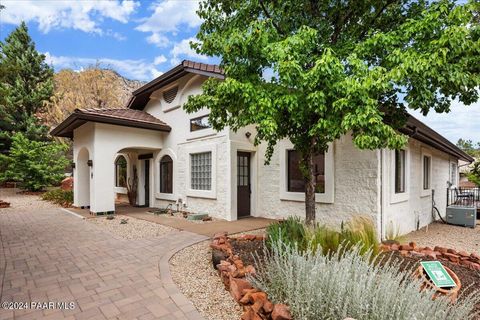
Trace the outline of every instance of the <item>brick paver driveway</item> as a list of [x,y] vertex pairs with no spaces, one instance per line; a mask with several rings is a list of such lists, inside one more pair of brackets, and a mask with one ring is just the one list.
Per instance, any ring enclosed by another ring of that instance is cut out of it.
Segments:
[[72,216],[59,209],[24,209],[0,213],[1,250],[0,255],[0,275],[3,279],[2,301],[29,302],[75,302],[75,308],[67,310],[54,309],[48,310],[24,310],[18,311],[0,310],[0,319],[185,319],[203,319],[194,307],[179,291],[171,279],[168,264],[169,257],[180,248],[206,238],[189,232],[174,232],[162,237],[138,240],[127,240],[113,236],[92,224]]

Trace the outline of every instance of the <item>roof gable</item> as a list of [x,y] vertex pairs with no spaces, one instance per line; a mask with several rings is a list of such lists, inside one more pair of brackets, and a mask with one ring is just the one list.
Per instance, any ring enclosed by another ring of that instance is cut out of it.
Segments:
[[215,77],[220,79],[224,79],[224,71],[217,65],[208,64],[195,62],[187,60],[183,60],[182,63],[139,88],[133,92],[130,100],[126,106],[131,109],[143,110],[150,99],[150,95],[155,91],[175,81],[189,73],[198,74],[210,77]]

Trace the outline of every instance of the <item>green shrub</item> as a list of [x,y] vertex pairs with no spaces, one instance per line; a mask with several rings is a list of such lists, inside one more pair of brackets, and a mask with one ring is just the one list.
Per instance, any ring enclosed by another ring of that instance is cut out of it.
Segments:
[[370,250],[362,256],[361,247],[355,246],[347,250],[339,250],[331,255],[327,255],[309,250],[303,251],[280,241],[271,241],[269,250],[265,249],[265,260],[261,263],[257,263],[256,275],[248,277],[255,286],[265,291],[273,303],[286,303],[290,308],[294,319],[311,320],[337,320],[349,317],[365,320],[406,320],[417,319],[432,320],[455,319],[474,319],[472,312],[475,303],[480,301],[475,292],[462,298],[455,304],[451,304],[444,296],[432,301],[433,291],[420,292],[421,281],[411,276],[411,270],[402,270],[399,264],[385,261],[380,264],[373,264],[369,262],[373,254]]
[[281,239],[285,243],[289,245],[294,245],[298,246],[302,250],[307,249],[308,239],[306,235],[306,230],[305,226],[301,220],[297,217],[289,217],[284,221],[278,223],[270,224],[267,228],[266,232],[268,236],[267,239],[267,244],[272,241],[275,242]]
[[30,191],[38,191],[43,190],[47,187],[58,183],[64,178],[64,171],[69,162],[64,156],[68,146],[62,143],[29,140],[26,136],[21,133],[16,133],[12,138],[12,145],[8,154],[0,154],[0,168],[5,169],[0,172],[0,182],[7,181],[18,181],[21,188]]
[[312,226],[307,225],[298,218],[291,217],[284,221],[270,225],[267,229],[267,245],[281,241],[288,246],[295,247],[302,252],[309,249],[315,252],[320,248],[324,255],[338,251],[342,244],[345,250],[358,245],[362,254],[371,249],[374,255],[379,252],[379,243],[374,225],[370,218],[362,216],[357,216],[349,220],[344,226],[342,222],[341,230],[337,231],[324,225],[319,224]]
[[44,193],[41,197],[43,201],[44,200],[49,201],[60,205],[64,207],[69,207],[72,205],[73,201],[73,191],[65,191],[61,189],[55,189]]

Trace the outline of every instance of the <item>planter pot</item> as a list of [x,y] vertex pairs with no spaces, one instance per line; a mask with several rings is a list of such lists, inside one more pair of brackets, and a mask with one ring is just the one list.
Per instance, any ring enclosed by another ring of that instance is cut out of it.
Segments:
[[434,285],[434,284],[429,278],[424,270],[424,268],[420,265],[415,272],[415,276],[423,281],[420,291],[427,290],[431,290],[435,291],[434,296],[433,294],[433,299],[435,299],[439,296],[447,296],[452,303],[456,302],[459,292],[461,288],[461,283],[458,277],[452,270],[445,266],[444,267],[445,269],[455,282],[456,286],[451,288],[440,288]]

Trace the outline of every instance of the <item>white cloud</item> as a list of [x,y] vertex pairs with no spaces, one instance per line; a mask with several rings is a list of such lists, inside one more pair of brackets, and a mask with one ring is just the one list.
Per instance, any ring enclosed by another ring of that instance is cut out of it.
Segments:
[[[17,1],[5,0],[1,2],[7,7],[2,11],[2,22],[10,24],[19,24],[21,21],[38,23],[39,28],[42,32],[47,33],[53,29],[74,29],[91,33],[103,34],[103,30],[100,28],[99,23],[103,18],[109,18],[123,23],[127,23],[129,17],[140,3],[128,0],[98,1],[87,0],[79,1],[55,0],[57,1],[41,1],[29,0]],[[112,36],[117,38],[121,35],[110,32]]]
[[202,22],[196,13],[199,5],[199,0],[183,1],[166,0],[164,1],[158,1],[151,5],[149,10],[153,11],[151,16],[142,20],[140,25],[136,26],[136,30],[143,32],[149,32],[152,34],[147,37],[147,41],[160,47],[164,47],[169,44],[168,35],[175,35],[181,30],[188,28],[192,29],[198,27]]
[[163,63],[167,61],[167,58],[163,55],[159,55],[161,56],[157,56],[154,60],[154,65],[158,65]]
[[162,48],[162,47],[166,47],[169,45],[170,41],[167,37],[158,33],[154,33],[152,34],[146,38],[148,43],[150,43]]
[[451,111],[448,113],[439,114],[432,111],[425,117],[417,111],[409,110],[411,114],[454,143],[456,143],[459,138],[468,139],[475,141],[480,141],[480,101],[469,106],[466,106],[458,101],[453,101],[451,107]]
[[64,69],[67,68],[75,70],[82,70],[84,67],[100,63],[101,67],[110,68],[118,72],[127,78],[139,80],[149,81],[163,73],[155,68],[154,64],[141,59],[136,60],[130,59],[123,60],[107,58],[101,58],[97,59],[93,58],[69,57],[65,56],[56,56],[52,55],[48,52],[45,53],[47,63],[52,64],[56,70]]
[[207,60],[208,58],[209,57],[196,53],[190,46],[190,42],[197,42],[199,41],[192,37],[190,38],[184,39],[178,43],[176,43],[170,53],[171,55],[171,59],[170,61],[172,65],[175,65],[180,63],[181,57],[184,58],[190,58],[200,60]]

